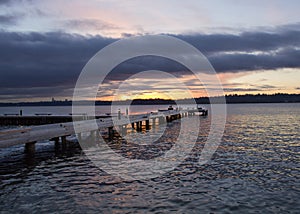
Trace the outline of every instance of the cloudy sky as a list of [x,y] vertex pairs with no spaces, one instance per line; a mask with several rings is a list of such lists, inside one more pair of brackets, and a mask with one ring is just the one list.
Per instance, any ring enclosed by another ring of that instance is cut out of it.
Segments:
[[[104,47],[120,39],[138,35],[159,34],[167,34],[183,40],[194,46],[204,54],[213,66],[222,83],[226,94],[265,93],[300,93],[299,81],[300,77],[300,17],[299,12],[300,2],[296,0],[281,1],[277,0],[244,1],[232,0],[221,1],[163,0],[144,1],[140,0],[118,1],[89,0],[85,1],[77,0],[53,0],[49,1],[33,0],[0,0],[0,92],[1,102],[31,101],[72,98],[74,85],[82,69],[91,57]],[[108,76],[106,82],[100,86],[98,99],[111,99],[116,89],[122,84],[129,89],[119,99],[133,98],[149,98],[164,97],[164,91],[174,90],[181,97],[186,97],[174,83],[173,80],[166,77],[163,81],[152,76],[145,77],[137,75],[129,77],[144,70],[162,70],[177,76],[183,84],[187,86],[196,97],[205,95],[205,88],[188,73],[184,73],[186,67],[166,59],[151,57],[144,57],[131,60],[120,65]]]

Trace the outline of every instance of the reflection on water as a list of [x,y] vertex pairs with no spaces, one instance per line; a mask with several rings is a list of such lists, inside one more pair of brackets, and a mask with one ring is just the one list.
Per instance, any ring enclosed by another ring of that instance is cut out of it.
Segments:
[[[1,190],[0,201],[0,212],[57,212],[77,213],[110,212],[120,213],[139,212],[167,212],[174,211],[188,213],[210,212],[214,213],[219,212],[232,213],[259,212],[266,213],[270,212],[283,213],[292,212],[297,213],[300,209],[299,197],[300,193],[300,132],[299,128],[300,114],[300,104],[258,104],[256,105],[229,105],[228,120],[222,142],[209,164],[201,165],[197,162],[207,136],[209,125],[209,117],[201,119],[201,128],[197,143],[189,157],[173,171],[160,177],[144,181],[137,181],[125,182],[118,178],[111,176],[93,165],[76,144],[70,144],[68,150],[56,149],[52,143],[40,143],[37,148],[37,152],[34,157],[23,154],[23,147],[17,147],[1,150],[0,186]],[[167,132],[164,139],[172,139],[178,121],[169,125],[173,128]],[[144,154],[138,145],[131,144],[131,149],[135,149],[135,156]],[[166,150],[172,144],[172,140],[167,144],[159,144]],[[129,149],[124,145],[118,148]]]

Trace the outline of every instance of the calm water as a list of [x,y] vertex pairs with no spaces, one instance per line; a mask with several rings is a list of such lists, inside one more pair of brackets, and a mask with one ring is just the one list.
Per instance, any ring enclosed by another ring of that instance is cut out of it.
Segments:
[[[210,122],[209,117],[201,119],[201,129],[198,140],[189,157],[173,171],[160,177],[149,180],[125,182],[104,172],[93,165],[76,144],[70,144],[68,151],[56,150],[52,142],[38,143],[36,153],[34,157],[24,154],[22,146],[1,150],[0,183],[1,192],[0,201],[0,207],[1,213],[38,213],[42,212],[73,213],[143,213],[147,212],[162,213],[173,211],[184,213],[299,213],[300,207],[300,130],[299,126],[300,118],[300,104],[237,104],[228,106],[228,120],[222,141],[210,163],[200,166],[197,161],[206,138]],[[172,147],[172,140],[181,122],[174,120],[168,127],[163,140],[157,144],[165,149]],[[65,107],[43,109],[39,108],[23,108],[23,112],[31,113],[44,112],[55,112],[61,114],[69,113],[69,109]],[[137,149],[132,145],[129,149],[136,150],[135,157],[144,153],[151,156],[151,152]],[[147,112],[155,110],[155,106],[148,109],[142,108],[136,112]],[[10,112],[2,108],[0,113],[12,113],[18,109],[9,108]]]

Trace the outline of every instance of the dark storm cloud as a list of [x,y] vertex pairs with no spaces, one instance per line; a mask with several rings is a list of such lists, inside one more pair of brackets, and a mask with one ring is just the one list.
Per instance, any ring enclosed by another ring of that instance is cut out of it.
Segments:
[[[7,98],[3,95],[7,93],[19,98],[24,96],[25,92],[35,97],[41,96],[56,95],[60,92],[68,92],[68,96],[72,94],[71,90],[74,86],[81,70],[87,62],[98,50],[115,40],[98,36],[92,37],[85,37],[78,35],[73,35],[59,32],[47,33],[17,33],[0,31],[0,89],[2,92],[0,96],[3,99]],[[24,90],[31,87],[30,91]],[[47,94],[45,88],[49,89]]]
[[269,70],[273,69],[286,68],[296,68],[300,67],[300,50],[289,47],[278,51],[274,53],[272,52],[266,52],[262,54],[245,53],[225,54],[221,53],[215,56],[208,56],[208,58],[214,67],[217,72],[236,72],[256,70],[263,69]]
[[3,25],[7,26],[8,25],[13,25],[17,24],[17,22],[20,17],[19,15],[0,15],[0,26]]
[[[40,87],[48,88],[55,87],[65,87],[60,91],[70,91],[74,86],[82,68],[93,55],[102,48],[117,40],[98,36],[84,36],[60,32],[40,33],[21,33],[0,31],[0,90],[16,89],[16,93],[22,88],[33,88],[26,93],[46,95],[45,90],[40,90]],[[246,32],[238,35],[224,34],[202,35],[204,34],[186,35],[175,35],[175,36],[188,42],[195,46],[207,56],[217,72],[239,72],[262,69],[300,68],[300,31],[298,30],[299,24],[295,24],[294,26],[282,27],[272,32]],[[114,80],[121,80],[128,77],[137,72],[147,70],[160,70],[172,72],[176,76],[180,76],[185,74],[186,68],[180,64],[168,59],[151,56],[135,58],[121,64],[114,69],[111,75],[107,77],[107,82]],[[35,88],[36,93],[32,92]],[[102,27],[111,27],[103,25]],[[5,22],[9,22],[8,18]],[[79,25],[84,24],[79,22]]]
[[41,34],[39,33],[33,33],[27,34],[4,32],[3,30],[0,34],[0,88],[7,87],[15,87],[19,88],[26,87],[36,87],[55,86],[66,85],[73,86],[81,70],[87,61],[101,48],[114,41],[113,39],[98,37],[83,37],[83,36],[67,34],[58,32]]
[[282,47],[290,47],[299,46],[300,42],[300,23],[295,24],[287,26],[281,26],[272,32],[246,32],[239,34],[235,35],[231,34],[223,34],[193,35],[177,35],[177,37],[184,40],[193,45],[206,54],[218,52],[229,51],[242,51],[246,52],[259,51],[266,51],[275,50]]
[[7,5],[5,6],[15,4],[21,2],[30,2],[33,0],[0,0],[0,6],[3,5]]
[[297,23],[292,25],[281,26],[270,32],[245,32],[237,35],[227,34],[199,35],[177,35],[177,37],[186,41],[194,46],[204,53],[212,64],[217,72],[239,72],[245,70],[250,71],[252,70],[263,69],[294,68],[300,67],[300,62],[299,58],[300,54],[300,24]]
[[133,58],[122,63],[115,67],[108,76],[106,80],[123,80],[139,72],[144,71],[154,70],[165,71],[171,72],[174,76],[179,77],[183,74],[190,73],[188,69],[186,67],[179,63],[167,58],[155,56],[141,56],[143,57],[139,57]]
[[66,96],[72,96],[72,90],[69,89],[68,86],[58,86],[56,87],[43,87],[23,88],[2,88],[0,91],[0,97],[3,98],[11,98],[13,99],[17,97],[18,98],[40,98],[57,96],[65,97]]
[[[189,35],[176,35],[174,36],[185,41],[191,44],[200,50],[209,60],[217,72],[234,72],[249,71],[262,69],[296,68],[300,67],[300,29],[300,24],[295,24],[293,25],[278,27],[277,31],[271,32],[247,32],[236,35],[226,34],[219,34],[205,35],[201,34]],[[184,66],[174,63],[170,63],[163,59],[156,59],[156,61],[150,57],[147,59],[141,59],[122,64],[119,67],[124,73],[139,69],[146,69],[146,67],[156,68],[156,66],[160,64],[157,68],[173,71],[180,71]]]
[[14,1],[12,0],[0,0],[0,5],[3,5],[8,4]]

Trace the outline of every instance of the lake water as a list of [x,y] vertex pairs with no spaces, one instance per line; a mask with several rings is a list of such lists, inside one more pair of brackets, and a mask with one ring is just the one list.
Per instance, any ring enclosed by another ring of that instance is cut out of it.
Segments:
[[[70,144],[68,150],[56,150],[52,142],[37,143],[37,150],[34,157],[23,153],[23,146],[19,146],[0,150],[1,159],[0,172],[0,213],[39,213],[43,212],[62,213],[141,213],[149,212],[160,213],[168,213],[174,211],[181,213],[299,213],[300,207],[300,104],[229,104],[227,122],[222,141],[210,162],[199,166],[198,159],[208,132],[211,117],[201,118],[201,128],[197,142],[188,158],[172,171],[159,177],[147,180],[124,181],[105,172],[95,166],[85,155],[76,143]],[[71,112],[69,107],[22,107],[24,114],[44,113],[67,114]],[[178,120],[167,125],[168,129],[159,145],[169,150],[172,146],[172,140],[180,124]],[[158,106],[138,107],[130,112],[150,112],[162,107]],[[11,108],[0,108],[0,113],[13,113],[19,111],[19,107]],[[145,154],[151,158],[151,153],[137,149],[135,157]],[[101,114],[106,111],[105,107],[96,107]],[[129,149],[136,149],[133,144]]]

